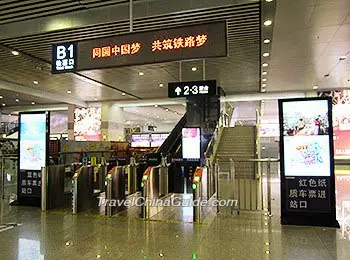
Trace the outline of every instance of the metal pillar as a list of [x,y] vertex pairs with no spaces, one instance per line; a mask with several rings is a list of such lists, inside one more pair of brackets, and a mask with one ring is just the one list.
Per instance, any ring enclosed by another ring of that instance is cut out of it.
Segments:
[[1,185],[2,183],[2,199],[5,199],[5,177],[6,179],[5,172],[5,166],[4,168],[5,163],[5,159],[3,156],[1,159],[1,169],[2,181]]
[[268,212],[269,216],[272,216],[271,207],[271,161],[270,158],[267,162],[267,198],[268,208]]
[[47,209],[47,180],[46,167],[42,167],[41,170],[41,207],[42,211],[46,211]]
[[201,195],[201,183],[198,183],[197,187],[193,191],[193,200],[196,201],[197,205],[194,205],[193,208],[193,222],[197,222],[200,223],[201,221],[201,207],[200,203]]

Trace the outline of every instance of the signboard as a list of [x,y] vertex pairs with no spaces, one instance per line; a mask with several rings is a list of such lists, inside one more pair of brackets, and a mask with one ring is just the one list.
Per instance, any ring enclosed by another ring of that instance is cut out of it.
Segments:
[[170,135],[167,133],[152,133],[150,137],[150,143],[151,147],[160,147],[167,138]]
[[333,110],[332,115],[333,113],[333,123],[334,145],[334,154],[336,159],[350,159],[350,90],[342,90],[340,91],[335,91],[323,92],[319,93],[319,96],[324,97],[328,97],[328,96],[332,98]]
[[135,148],[138,147],[143,148],[150,147],[150,137],[148,133],[146,134],[132,134],[131,145],[131,147]]
[[201,157],[201,141],[200,128],[183,128],[182,131],[182,155],[183,159],[188,160],[199,160]]
[[204,95],[208,96],[212,96],[216,95],[216,80],[208,80],[206,81],[200,81],[182,82],[178,82],[168,83],[168,97],[171,98],[181,97],[196,96],[200,96]]
[[46,166],[47,162],[48,138],[48,121],[49,116],[47,112],[40,112],[38,113],[20,113],[19,122],[19,163],[18,186],[18,192],[19,198],[24,197],[41,198],[41,168]]
[[75,43],[66,43],[56,44],[52,46],[52,73],[58,73],[75,71],[116,67],[120,66],[137,65],[156,63],[190,59],[195,59],[215,57],[223,57],[227,56],[227,31],[226,22],[210,23],[151,31],[141,32],[83,41]]
[[90,107],[88,108],[74,108],[74,136],[76,141],[101,141],[101,108],[97,107]]
[[330,98],[312,98],[305,99],[279,100],[280,125],[281,177],[281,212],[282,210],[281,219],[282,224],[297,224],[329,226],[337,226],[335,211],[335,190],[334,173],[333,144],[331,102]]

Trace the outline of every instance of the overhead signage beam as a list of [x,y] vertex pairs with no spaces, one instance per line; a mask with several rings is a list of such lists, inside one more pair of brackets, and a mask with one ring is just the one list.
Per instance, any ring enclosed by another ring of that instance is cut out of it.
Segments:
[[217,57],[227,57],[227,29],[226,22],[210,23],[166,29],[121,35],[106,38],[102,38],[77,42],[72,42],[56,44],[52,46],[52,73],[60,73],[85,70],[109,68],[123,66],[148,64],[181,60],[194,59]]
[[208,80],[206,81],[202,81],[180,82],[174,82],[168,83],[168,97],[171,98],[185,97],[194,96],[213,96],[217,94],[217,91],[216,80]]

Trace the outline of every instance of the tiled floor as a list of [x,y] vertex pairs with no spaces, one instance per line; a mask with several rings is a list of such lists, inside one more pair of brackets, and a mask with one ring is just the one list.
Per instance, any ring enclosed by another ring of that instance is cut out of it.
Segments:
[[2,200],[1,207],[0,223],[16,222],[23,225],[0,233],[0,259],[4,260],[11,259],[29,260],[42,259],[147,259],[204,259],[208,260],[217,259],[303,259],[342,259],[346,260],[350,259],[350,241],[343,240],[340,230],[328,228],[300,227],[296,226],[280,226],[278,216],[270,219],[261,214],[252,213],[233,216],[225,213],[218,216],[211,224],[201,225],[159,222],[146,222],[142,220],[78,215],[70,215],[54,213],[45,213],[36,208],[9,206]]

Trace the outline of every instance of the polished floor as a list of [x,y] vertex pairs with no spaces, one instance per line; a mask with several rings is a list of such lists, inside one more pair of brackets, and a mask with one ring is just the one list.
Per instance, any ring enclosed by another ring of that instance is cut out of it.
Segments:
[[312,227],[281,226],[277,215],[270,218],[262,214],[252,213],[244,213],[232,216],[225,211],[211,222],[203,225],[160,221],[147,221],[117,217],[112,218],[84,215],[74,215],[59,213],[45,213],[36,208],[13,206],[9,207],[6,201],[1,201],[1,223],[18,223],[22,225],[0,232],[0,259],[4,260],[11,259],[29,260],[42,259],[167,259],[204,259],[208,260],[215,259],[313,259],[317,260],[324,259],[350,259],[350,241],[344,239],[340,229]]

